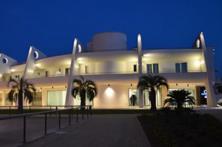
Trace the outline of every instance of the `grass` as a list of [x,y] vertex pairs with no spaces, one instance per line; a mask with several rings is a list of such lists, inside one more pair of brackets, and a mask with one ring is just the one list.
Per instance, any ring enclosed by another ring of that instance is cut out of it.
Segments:
[[138,118],[152,146],[157,147],[199,147],[197,146],[208,147],[221,146],[222,123],[218,120],[212,116],[208,114],[203,114],[203,115],[192,112],[182,112],[172,111],[168,110],[167,112],[161,111],[140,116]]

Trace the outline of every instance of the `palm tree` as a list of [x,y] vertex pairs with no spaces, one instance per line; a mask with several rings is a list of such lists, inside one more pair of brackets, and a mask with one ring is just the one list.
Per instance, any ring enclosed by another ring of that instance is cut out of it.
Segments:
[[26,102],[31,103],[36,96],[36,90],[33,84],[30,83],[22,78],[20,80],[16,80],[12,78],[10,78],[8,82],[8,86],[12,88],[11,89],[8,94],[8,100],[11,102],[17,102],[18,100],[18,110],[21,114],[23,111],[23,98]]
[[151,103],[151,110],[156,110],[156,89],[157,91],[160,87],[165,86],[168,90],[168,86],[166,78],[162,77],[164,76],[154,75],[144,75],[140,77],[139,80],[137,87],[138,89],[143,90],[141,91],[148,90],[149,92],[149,99]]
[[178,110],[179,108],[179,110],[183,108],[183,104],[187,103],[191,105],[194,104],[195,104],[194,99],[194,97],[189,95],[192,94],[189,91],[182,89],[179,90],[176,90],[170,91],[168,95],[171,98],[167,98],[164,102],[164,105],[168,104],[173,105],[171,104],[175,105],[176,103]]
[[79,95],[81,99],[81,109],[84,109],[86,104],[85,105],[86,101],[86,95],[90,102],[91,101],[92,101],[97,94],[97,88],[95,82],[94,82],[90,80],[85,80],[83,76],[80,76],[80,79],[74,79],[73,81],[73,85],[72,94],[75,99],[77,95]]

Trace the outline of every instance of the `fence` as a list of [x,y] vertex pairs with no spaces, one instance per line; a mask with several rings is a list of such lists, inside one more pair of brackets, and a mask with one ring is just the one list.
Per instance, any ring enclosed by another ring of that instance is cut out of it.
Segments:
[[[22,142],[25,143],[27,142],[27,118],[33,116],[42,115],[40,116],[44,118],[44,134],[41,136],[44,136],[48,134],[48,116],[54,113],[56,114],[56,118],[58,122],[58,129],[61,129],[61,115],[63,114],[67,114],[68,125],[71,125],[72,123],[72,117],[75,113],[76,115],[76,122],[80,121],[79,120],[79,115],[82,115],[82,119],[84,119],[84,115],[86,115],[88,120],[89,116],[89,114],[92,114],[91,107],[92,106],[79,107],[81,106],[71,106],[63,107],[63,109],[59,109],[59,107],[62,107],[62,106],[54,106],[49,108],[51,110],[46,111],[36,112],[31,113],[13,114],[10,113],[10,115],[2,117],[0,117],[0,121],[8,120],[13,119],[22,118],[23,121],[22,122]],[[8,107],[9,111],[10,111],[17,106],[4,106],[4,108]],[[35,109],[31,107],[30,107],[27,109]],[[45,106],[44,108],[46,108]],[[83,108],[85,109],[82,109]]]

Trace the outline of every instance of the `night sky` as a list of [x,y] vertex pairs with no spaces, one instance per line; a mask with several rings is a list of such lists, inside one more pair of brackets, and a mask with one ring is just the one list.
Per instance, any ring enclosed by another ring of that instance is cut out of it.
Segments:
[[120,31],[126,33],[128,38],[128,48],[136,47],[136,35],[140,32],[143,38],[143,46],[145,49],[158,48],[190,48],[199,32],[203,31],[208,46],[215,48],[216,67],[218,71],[222,73],[222,65],[220,57],[222,53],[222,0],[123,0],[114,0],[110,1],[104,0],[48,0],[46,3],[46,0],[0,0],[0,52],[4,53],[16,59],[20,62],[25,62],[28,52],[29,46],[32,45],[39,49],[49,56],[71,53],[73,38],[78,37],[85,46],[95,33],[100,32]]

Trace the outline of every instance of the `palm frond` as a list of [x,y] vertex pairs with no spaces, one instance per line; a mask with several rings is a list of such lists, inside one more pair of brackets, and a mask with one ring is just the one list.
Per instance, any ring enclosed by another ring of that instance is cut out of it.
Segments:
[[34,93],[28,90],[29,89],[24,89],[24,98],[27,102],[28,100],[28,103],[31,103],[33,101],[34,97]]

